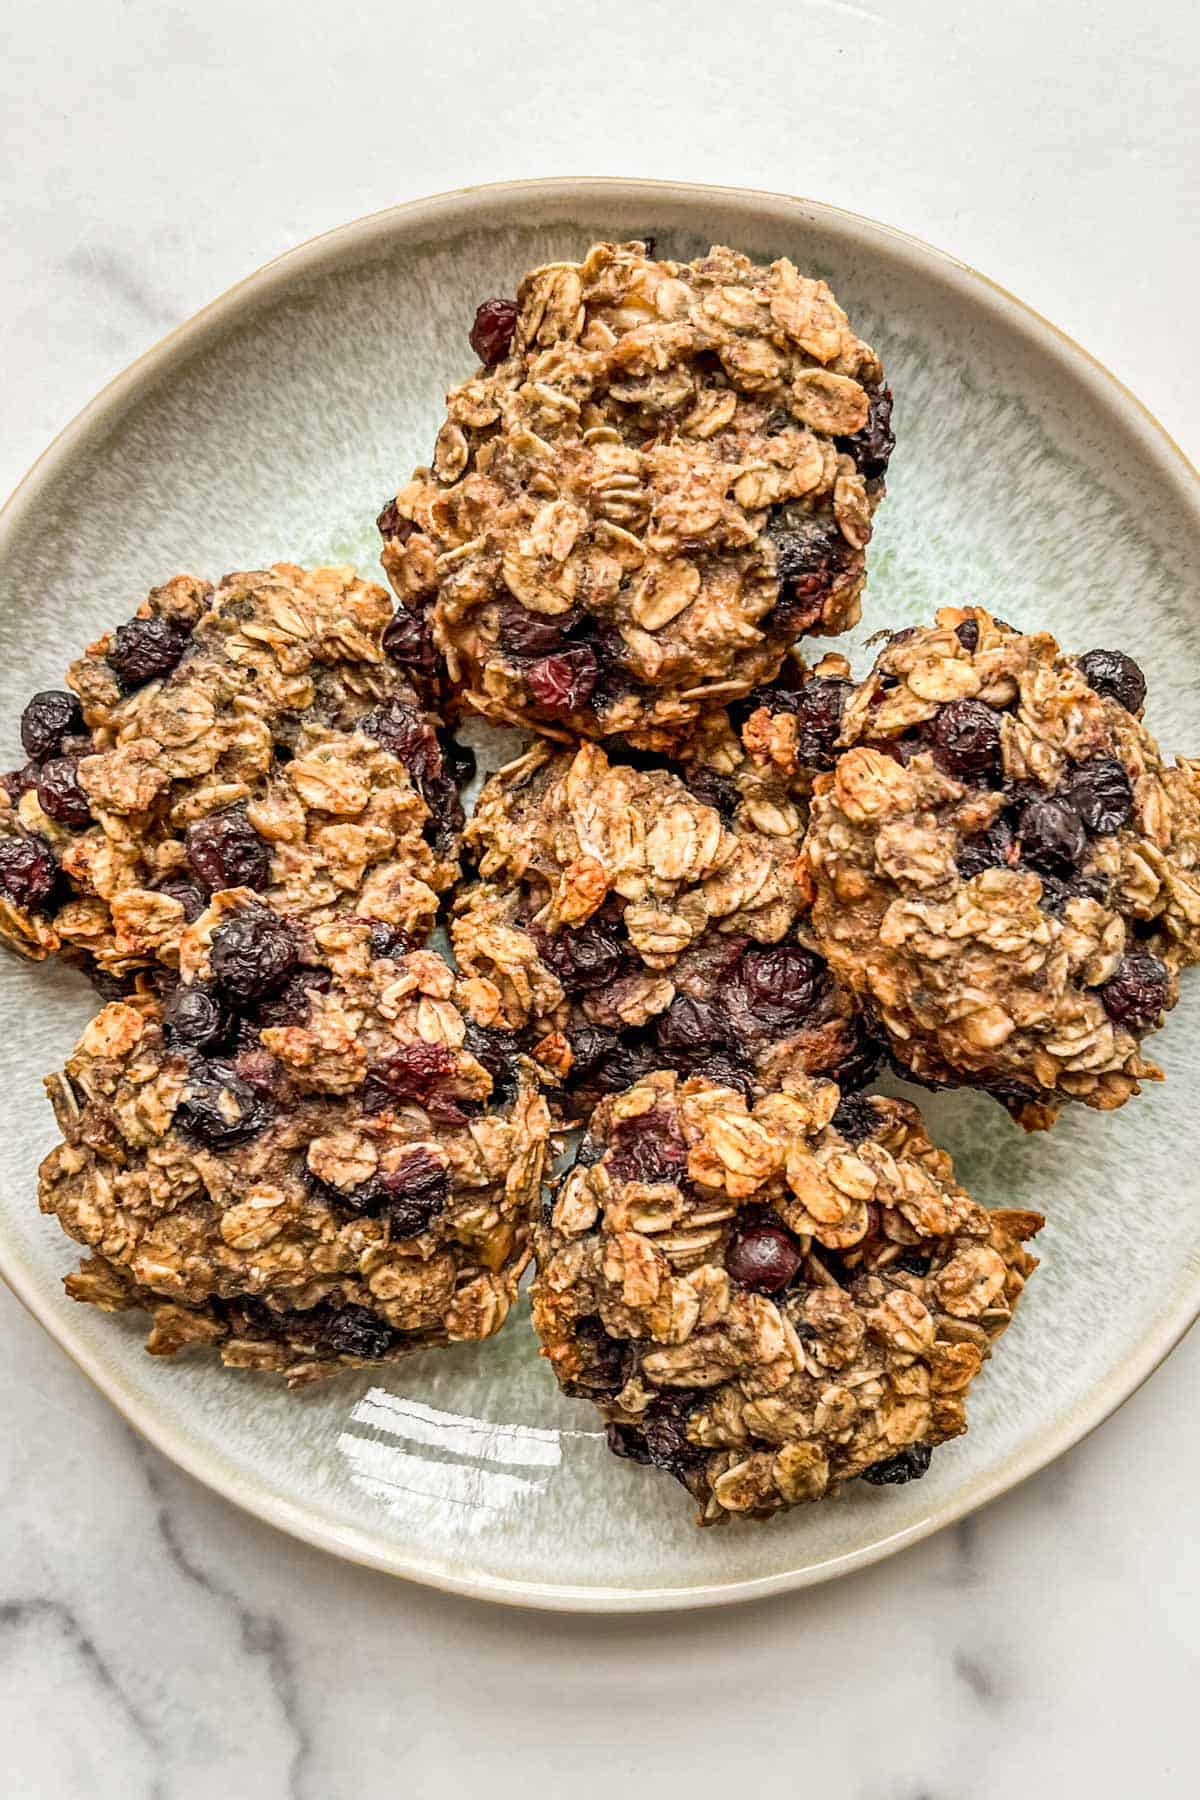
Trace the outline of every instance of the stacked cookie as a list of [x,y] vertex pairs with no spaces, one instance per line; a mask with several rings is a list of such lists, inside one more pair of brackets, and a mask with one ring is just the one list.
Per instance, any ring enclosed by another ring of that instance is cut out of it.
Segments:
[[[613,1451],[676,1475],[708,1522],[921,1475],[935,1446],[965,1430],[964,1397],[1034,1269],[1035,1213],[986,1211],[966,1195],[911,1104],[870,1091],[886,1063],[929,1085],[985,1088],[1028,1127],[1048,1126],[1065,1103],[1115,1108],[1158,1072],[1142,1051],[1200,950],[1200,764],[1166,764],[1140,721],[1145,684],[1128,656],[1099,650],[1076,659],[969,606],[888,636],[865,682],[834,652],[807,667],[801,641],[855,624],[893,437],[882,367],[823,282],[719,248],[690,265],[661,261],[633,242],[531,272],[512,301],[485,301],[471,336],[481,366],[450,397],[432,458],[380,513],[384,566],[400,605],[347,569],[171,580],[25,710],[26,765],[6,778],[0,810],[0,931],[23,954],[80,962],[110,998],[50,1090],[64,1139],[42,1167],[41,1202],[91,1254],[67,1287],[77,1299],[152,1313],[151,1350],[208,1342],[235,1366],[284,1371],[291,1382],[500,1329],[532,1257],[534,1326],[561,1386],[599,1408]],[[528,748],[487,782],[467,823],[457,794],[471,764],[450,731],[469,715],[529,732]],[[549,1188],[544,1178],[554,1128],[583,1127],[571,1164]]]

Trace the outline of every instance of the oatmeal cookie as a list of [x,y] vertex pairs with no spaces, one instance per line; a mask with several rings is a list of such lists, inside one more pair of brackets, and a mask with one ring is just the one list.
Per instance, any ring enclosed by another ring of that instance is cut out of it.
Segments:
[[[1050,1123],[1065,1100],[1105,1109],[1119,1106],[1158,1070],[1142,1054],[1142,1041],[1177,1000],[1177,971],[1200,958],[1200,762],[1167,764],[1140,719],[1146,684],[1132,658],[1102,649],[1072,661],[1046,633],[1023,634],[977,607],[941,609],[934,627],[894,633],[842,712],[836,769],[817,776],[805,849],[816,887],[812,923],[816,943],[839,979],[859,995],[885,1030],[897,1061],[923,1082],[988,1087],[1030,1129]],[[760,710],[747,725],[747,741],[773,742],[786,763],[784,739]]]
[[417,636],[433,635],[462,705],[502,722],[528,724],[552,736],[625,734],[647,748],[676,749],[701,711],[774,676],[789,646],[804,633],[837,634],[859,618],[866,546],[892,446],[890,398],[876,353],[858,338],[825,282],[802,276],[786,258],[764,268],[720,246],[691,264],[654,260],[638,242],[594,245],[581,263],[555,263],[525,276],[516,303],[487,302],[471,339],[484,367],[450,394],[431,469],[421,469],[380,515],[384,566]]
[[154,1313],[149,1349],[168,1353],[189,1342],[212,1343],[230,1365],[283,1371],[292,1383],[423,1347],[491,1336],[503,1324],[529,1256],[529,1213],[539,1193],[550,1123],[537,1072],[501,1031],[480,1032],[461,1011],[457,979],[445,960],[428,949],[379,956],[367,923],[343,915],[312,926],[285,921],[244,888],[224,893],[182,934],[182,980],[162,1001],[110,1002],[89,1026],[64,1072],[47,1082],[64,1140],[41,1165],[39,1204],[94,1255],[66,1284],[72,1297],[109,1308],[142,1307]]
[[881,1484],[924,1474],[932,1448],[966,1430],[964,1394],[1011,1315],[1035,1260],[1022,1245],[1044,1222],[1031,1212],[985,1210],[956,1185],[950,1158],[929,1141],[916,1108],[898,1100],[858,1095],[841,1100],[834,1083],[802,1077],[752,1103],[726,1085],[660,1070],[599,1105],[579,1153],[535,1231],[534,1324],[563,1391],[593,1400],[607,1422],[611,1450],[672,1473],[695,1497],[701,1524],[736,1515],[762,1518],[793,1504],[823,1498],[857,1475]]
[[869,1075],[878,1053],[847,991],[834,981],[808,940],[806,869],[798,856],[805,810],[781,782],[764,779],[743,754],[730,727],[710,720],[687,764],[671,770],[645,757],[621,763],[590,742],[571,754],[541,743],[487,783],[466,835],[483,881],[457,900],[450,930],[467,1002],[478,1022],[524,1032],[540,1062],[556,1070],[576,1111],[654,1068],[704,1069],[746,1089],[791,1067],[838,1075],[853,1086]]
[[0,797],[0,937],[37,960],[59,949],[105,976],[124,977],[151,964],[176,962],[182,928],[223,888],[249,885],[280,909],[321,915],[344,910],[374,916],[421,939],[432,925],[439,893],[455,878],[462,810],[434,724],[409,681],[386,655],[393,610],[385,591],[342,567],[310,571],[281,563],[270,570],[229,575],[216,587],[184,575],[153,591],[132,620],[98,641],[69,671],[70,690],[39,693],[25,708],[21,731],[29,763],[5,779]]

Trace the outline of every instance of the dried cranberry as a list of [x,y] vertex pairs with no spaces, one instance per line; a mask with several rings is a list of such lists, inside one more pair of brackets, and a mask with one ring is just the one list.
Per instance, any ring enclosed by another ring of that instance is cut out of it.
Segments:
[[188,862],[208,895],[234,887],[264,888],[267,884],[270,873],[271,852],[267,844],[252,827],[243,808],[233,807],[207,815],[188,829],[186,841]]
[[1021,810],[1017,827],[1022,859],[1036,869],[1055,875],[1072,875],[1085,852],[1087,841],[1082,819],[1068,801],[1054,796],[1033,800]]
[[328,992],[332,984],[331,972],[322,968],[302,967],[289,974],[280,988],[258,1002],[254,1007],[253,1018],[257,1030],[305,1024],[311,1016],[311,994]]
[[444,1208],[450,1193],[448,1171],[427,1149],[417,1148],[407,1153],[396,1167],[380,1175],[377,1179],[384,1198],[393,1237],[408,1238],[423,1232]]
[[228,1064],[196,1058],[190,1064],[175,1117],[178,1126],[205,1145],[219,1149],[239,1144],[256,1135],[266,1126],[269,1114],[263,1102],[250,1086],[241,1079]]
[[796,749],[797,759],[802,766],[825,770],[833,768],[836,758],[836,745],[845,705],[853,689],[853,682],[840,678],[813,677],[798,690],[796,711],[797,723]]
[[617,1128],[608,1164],[610,1176],[615,1181],[634,1181],[651,1184],[681,1180],[686,1172],[688,1156],[675,1116],[660,1109],[655,1110],[624,1122]]
[[586,991],[609,984],[620,972],[625,959],[622,947],[614,934],[613,926],[594,916],[578,928],[567,928],[553,934],[535,926],[531,932],[541,960],[555,975],[569,994]]
[[205,908],[206,900],[200,889],[185,876],[168,876],[159,883],[155,891],[178,902],[183,907],[185,922],[190,923],[196,919]]
[[880,1116],[870,1097],[863,1094],[843,1094],[831,1120],[833,1128],[854,1147],[858,1147],[875,1133],[880,1123]]
[[457,1065],[454,1053],[446,1046],[417,1040],[409,1044],[401,1045],[373,1065],[370,1072],[374,1083],[388,1094],[399,1099],[425,1103],[439,1083],[455,1073]]
[[493,297],[482,302],[477,309],[469,337],[471,347],[485,367],[490,368],[502,361],[508,352],[518,319],[518,306],[505,298]]
[[738,1223],[732,1232],[725,1252],[725,1266],[732,1280],[741,1286],[758,1292],[773,1293],[786,1286],[794,1277],[801,1264],[801,1253],[792,1237],[781,1224],[761,1214]]
[[772,621],[774,627],[795,636],[817,622],[837,577],[845,567],[846,545],[836,527],[802,515],[781,515],[769,530],[774,544],[779,593]]
[[818,957],[796,945],[781,945],[773,948],[748,950],[742,958],[736,978],[754,1021],[767,1030],[784,1029],[799,1025],[810,1013],[818,997],[823,975],[823,965]]
[[728,1031],[728,1025],[722,1009],[715,1002],[691,997],[685,994],[677,994],[667,1009],[656,1021],[656,1036],[659,1044],[669,1051],[692,1051],[722,1042]]
[[337,1309],[321,1330],[317,1343],[318,1352],[327,1356],[347,1356],[362,1360],[378,1360],[391,1348],[395,1335],[393,1328],[382,1318],[367,1308],[351,1303]]
[[1083,821],[1088,832],[1095,836],[1112,836],[1127,823],[1133,808],[1133,794],[1131,782],[1123,765],[1117,759],[1100,757],[1093,759],[1076,770],[1065,789],[1066,796]]
[[995,710],[978,700],[964,699],[942,705],[934,721],[933,736],[939,763],[952,775],[965,780],[992,775],[999,769],[1001,741],[999,717]]
[[554,653],[562,647],[567,634],[579,621],[581,615],[574,609],[553,617],[532,613],[514,601],[498,607],[496,623],[500,648],[512,656],[538,658]]
[[423,675],[434,674],[437,664],[437,655],[424,614],[401,606],[383,632],[381,643],[384,652],[392,662]]
[[58,823],[72,830],[81,830],[91,823],[92,815],[89,802],[78,778],[79,759],[73,756],[62,756],[51,759],[42,765],[37,784],[38,802],[43,812]]
[[116,674],[123,689],[127,691],[164,676],[177,666],[187,646],[189,635],[185,627],[172,619],[157,616],[148,618],[135,618],[118,628],[114,634],[106,659]]
[[987,870],[1007,866],[1014,841],[1012,829],[1004,818],[998,817],[986,831],[963,840],[957,856],[957,868],[965,881]]
[[979,638],[979,625],[977,619],[970,617],[961,622],[955,629],[955,634],[959,642],[970,654],[974,654],[978,646]]
[[20,732],[22,744],[28,756],[36,762],[44,761],[60,752],[64,738],[85,729],[79,700],[74,694],[63,690],[45,690],[34,694],[25,707],[21,717]]
[[58,876],[58,866],[48,846],[38,839],[22,834],[0,836],[0,895],[22,909],[35,910],[43,908],[54,892]]
[[1170,977],[1166,964],[1154,954],[1132,953],[1124,957],[1113,976],[1099,991],[1105,1010],[1114,1022],[1133,1031],[1143,1031],[1160,1019],[1170,1002]]
[[360,729],[375,737],[385,749],[403,764],[431,814],[438,848],[450,850],[463,822],[462,808],[453,784],[445,770],[441,746],[433,726],[414,708],[397,699],[392,699],[363,716],[359,723]]
[[590,646],[584,645],[560,654],[547,656],[531,664],[526,671],[526,680],[535,701],[546,710],[554,712],[571,712],[586,703],[595,688],[599,667],[595,652]]
[[217,1047],[225,1037],[230,1027],[230,1019],[215,991],[206,984],[198,982],[188,985],[180,984],[169,997],[163,1010],[163,1035],[170,1048],[209,1051]]
[[415,528],[413,521],[401,515],[395,498],[388,501],[377,517],[376,524],[381,536],[386,540],[397,539],[402,542],[407,541]]
[[590,1091],[602,1094],[620,1093],[632,1085],[655,1066],[655,1057],[644,1047],[626,1044],[616,1032],[605,1028],[586,1025],[571,1031],[569,1037],[573,1058],[568,1080],[570,1088],[586,1087]]
[[868,421],[857,433],[836,439],[838,449],[851,457],[864,479],[871,481],[881,479],[886,473],[890,458],[895,446],[895,438],[890,426],[894,397],[888,387],[870,393]]
[[211,976],[219,994],[228,1003],[240,1009],[279,991],[297,965],[299,951],[295,933],[287,922],[268,908],[255,906],[237,911],[214,932],[210,955]]
[[924,1444],[917,1444],[904,1449],[894,1456],[876,1463],[862,1472],[862,1479],[873,1485],[902,1485],[921,1478],[927,1473],[931,1461],[932,1447]]
[[1117,650],[1094,649],[1079,659],[1078,666],[1089,686],[1098,693],[1115,700],[1131,713],[1137,714],[1143,706],[1146,695],[1146,679],[1139,665],[1125,653]]
[[27,792],[37,787],[39,772],[39,766],[37,762],[29,760],[20,768],[5,773],[0,779],[0,786],[8,796],[13,806],[17,806],[22,796]]

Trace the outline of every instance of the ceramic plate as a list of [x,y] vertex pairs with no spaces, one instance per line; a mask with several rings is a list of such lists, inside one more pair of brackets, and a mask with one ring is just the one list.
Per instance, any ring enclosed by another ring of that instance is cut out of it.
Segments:
[[[1073,650],[1118,643],[1137,653],[1150,679],[1149,723],[1174,747],[1200,750],[1200,627],[1193,587],[1200,556],[1200,504],[1195,473],[1138,403],[1070,341],[982,277],[908,237],[828,207],[764,194],[647,183],[572,180],[471,190],[401,208],[340,229],[274,262],[166,339],[96,399],[37,464],[0,518],[0,717],[10,767],[20,704],[151,585],[182,568],[211,576],[272,561],[346,562],[377,574],[374,514],[431,447],[444,391],[471,366],[466,333],[479,298],[510,291],[527,266],[580,254],[592,238],[656,234],[662,253],[687,259],[718,241],[828,277],[861,332],[881,350],[895,393],[899,442],[874,542],[862,637],[872,629],[927,618],[938,603],[983,600],[1013,622],[1052,629]],[[1158,1043],[1170,1079],[1109,1118],[1079,1110],[1049,1135],[1025,1139],[990,1102],[940,1095],[928,1109],[965,1182],[983,1202],[1047,1209],[1042,1270],[972,1399],[970,1436],[939,1451],[925,1481],[889,1491],[856,1485],[840,1500],[759,1525],[695,1531],[684,1491],[606,1453],[587,1406],[562,1399],[537,1355],[523,1307],[496,1342],[423,1355],[383,1375],[344,1378],[299,1396],[201,1360],[156,1363],[142,1352],[139,1325],[69,1304],[59,1286],[73,1249],[36,1210],[34,1169],[54,1138],[40,1076],[60,1063],[92,1005],[81,978],[3,958],[0,980],[6,1030],[0,1048],[0,1266],[15,1292],[129,1419],[166,1454],[234,1502],[313,1543],[380,1569],[485,1598],[567,1609],[650,1609],[725,1602],[819,1581],[896,1551],[1001,1492],[1081,1438],[1145,1379],[1200,1310],[1200,1209],[1195,1208],[1200,977]]]

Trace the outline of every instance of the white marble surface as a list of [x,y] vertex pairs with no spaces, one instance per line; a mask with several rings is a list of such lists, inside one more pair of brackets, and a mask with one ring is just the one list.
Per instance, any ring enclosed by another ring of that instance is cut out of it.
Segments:
[[[738,1788],[878,1800],[1000,1800],[1000,1795],[1154,1797],[1193,1792],[1197,1631],[1200,1338],[1193,1337],[1116,1418],[1074,1453],[978,1517],[880,1568],[823,1589],[743,1609],[645,1621],[540,1617],[457,1602],[340,1565],[272,1533],[195,1486],[137,1440],[6,1294],[0,1293],[0,1792],[40,1800],[356,1800],[377,1795],[651,1792],[697,1800]],[[795,0],[731,14],[714,0],[645,0],[621,14],[562,1],[466,0],[438,10],[379,0],[6,0],[0,68],[0,323],[4,345],[0,487],[4,490],[97,387],[172,325],[257,264],[309,235],[392,201],[479,180],[569,172],[673,176],[803,191],[912,229],[984,269],[1074,334],[1139,393],[1194,458],[1200,451],[1200,374],[1194,352],[1197,11],[1178,0],[1135,14],[1113,0],[1013,0],[1003,9],[943,0]]]

